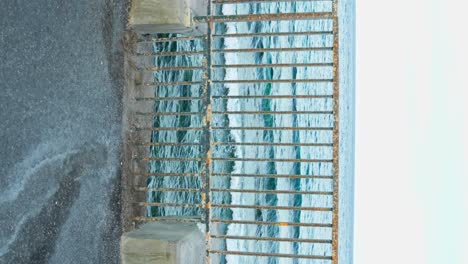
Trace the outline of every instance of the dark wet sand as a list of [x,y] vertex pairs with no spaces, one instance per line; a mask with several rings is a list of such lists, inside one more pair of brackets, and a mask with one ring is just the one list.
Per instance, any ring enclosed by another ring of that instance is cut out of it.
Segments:
[[121,226],[120,215],[120,188],[121,108],[123,58],[120,40],[123,33],[126,5],[124,0],[92,0],[70,1],[36,0],[32,1],[20,0],[16,1],[2,1],[0,12],[0,200],[0,263],[104,263],[118,263]]

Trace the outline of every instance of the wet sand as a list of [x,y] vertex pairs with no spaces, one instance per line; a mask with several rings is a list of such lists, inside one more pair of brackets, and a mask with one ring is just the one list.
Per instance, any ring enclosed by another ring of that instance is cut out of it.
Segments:
[[121,102],[123,79],[123,55],[120,41],[125,26],[126,5],[124,0],[103,0],[59,1],[45,0],[29,1],[20,0],[16,1],[4,1],[0,10],[0,62],[0,157],[0,263],[119,263],[119,239],[121,230],[120,209],[120,194]]

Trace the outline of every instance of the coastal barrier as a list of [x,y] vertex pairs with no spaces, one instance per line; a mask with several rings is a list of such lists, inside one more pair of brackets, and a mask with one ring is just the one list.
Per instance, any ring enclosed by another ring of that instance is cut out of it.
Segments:
[[[282,258],[338,264],[339,182],[339,125],[338,26],[337,1],[325,1],[316,7],[314,1],[214,0],[205,3],[206,14],[190,16],[191,20],[179,19],[177,23],[167,20],[170,27],[138,27],[147,23],[144,19],[134,25],[136,31],[128,36],[126,110],[126,142],[124,148],[124,225],[129,231],[152,222],[178,224],[197,223],[202,224],[205,263],[218,263],[230,256],[241,256],[244,263],[261,263],[258,259]],[[311,11],[304,12],[289,4],[290,12],[280,12],[267,6],[294,2],[309,4]],[[231,10],[223,6],[244,6],[258,3],[261,8],[254,12],[224,14]],[[261,23],[276,23],[275,30],[250,30]],[[256,248],[252,241],[263,243],[274,250],[239,250]],[[298,29],[296,21],[306,21],[308,26]],[[234,58],[243,54],[245,61]],[[282,253],[282,248],[289,249],[290,253]],[[272,42],[270,46],[256,44]],[[154,13],[139,12],[145,16]],[[301,205],[296,204],[296,200],[303,201]],[[287,203],[280,200],[287,196]]]

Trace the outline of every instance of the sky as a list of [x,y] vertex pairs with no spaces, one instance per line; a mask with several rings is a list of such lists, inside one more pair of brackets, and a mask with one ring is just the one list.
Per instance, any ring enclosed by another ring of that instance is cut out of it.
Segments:
[[354,264],[420,264],[468,264],[468,165],[468,2],[459,0],[395,0],[389,1],[357,0],[356,16],[357,20],[356,143],[355,230]]

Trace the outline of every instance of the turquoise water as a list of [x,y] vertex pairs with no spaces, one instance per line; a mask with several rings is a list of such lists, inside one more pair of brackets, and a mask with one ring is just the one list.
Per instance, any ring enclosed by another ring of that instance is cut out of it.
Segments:
[[[354,1],[340,1],[340,7],[340,171],[340,263],[352,263],[352,252],[354,144]],[[262,159],[332,159],[332,147],[302,146],[243,146],[219,145],[213,149],[213,158]],[[329,175],[333,173],[331,163],[320,163],[272,161],[263,162],[218,160],[213,163],[213,174],[264,174]],[[333,125],[333,116],[328,114],[312,115],[281,115],[277,114],[249,115],[213,115],[213,127],[328,127]],[[291,130],[214,130],[214,142],[332,143],[331,131]],[[247,99],[213,100],[213,111],[331,111],[334,106],[331,98],[279,99]],[[269,83],[247,84],[242,83],[212,84],[213,96],[274,95],[331,95],[333,87],[331,83],[299,83]],[[213,70],[213,80],[234,80],[329,79],[333,77],[332,66],[316,67],[230,68]],[[213,177],[212,188],[231,189],[249,189],[311,191],[332,191],[332,181],[324,179],[309,179],[234,177]],[[213,204],[242,204],[277,206],[332,207],[332,196],[277,194],[232,193],[213,192]],[[222,53],[213,56],[213,64],[258,64],[332,62],[332,51],[296,51],[292,52]],[[238,208],[225,209],[213,208],[213,218],[278,222],[331,223],[331,212],[242,209]],[[267,48],[278,48],[324,46],[332,46],[332,35],[308,35],[302,36],[250,37],[214,39],[214,49]],[[214,241],[213,246],[221,250],[331,256],[331,245],[323,244],[239,240]],[[242,225],[244,224],[224,224],[215,229],[215,233],[223,235],[331,239],[331,228]],[[331,21],[315,20],[311,21],[288,21],[246,22],[217,24],[215,31],[219,34],[327,30],[333,29]],[[317,12],[331,10],[331,1],[314,2],[290,2],[225,5],[217,7],[216,14],[221,15],[268,13]],[[151,163],[151,172],[190,174],[199,172],[201,162],[189,160],[155,162]],[[229,255],[219,259],[219,263],[330,263],[329,260],[316,260],[242,256]],[[200,146],[178,146],[152,147],[152,157],[167,157],[182,158],[199,157],[203,154]],[[148,201],[196,204],[201,202],[200,193],[178,192],[150,192],[148,196]],[[147,184],[151,187],[200,188],[202,183],[198,177],[152,177]],[[201,141],[201,131],[156,131],[151,138],[155,142],[175,142],[192,143]],[[182,116],[162,116],[155,119],[154,127],[202,127],[201,116],[197,115]],[[155,104],[156,112],[201,112],[201,102],[197,100],[184,101],[160,101]],[[186,86],[156,87],[156,94],[160,97],[201,97],[199,85]],[[203,75],[200,70],[154,72],[157,81],[200,81]],[[154,216],[201,216],[201,210],[195,207],[150,207],[147,214]],[[156,66],[194,66],[202,64],[202,55],[158,57],[154,61]],[[203,50],[203,42],[199,40],[155,43],[154,51],[176,51]]]

